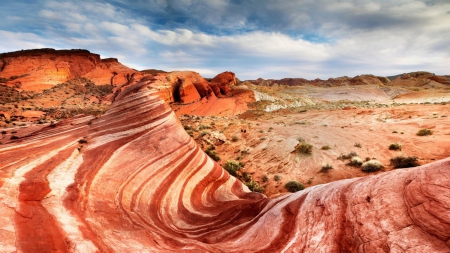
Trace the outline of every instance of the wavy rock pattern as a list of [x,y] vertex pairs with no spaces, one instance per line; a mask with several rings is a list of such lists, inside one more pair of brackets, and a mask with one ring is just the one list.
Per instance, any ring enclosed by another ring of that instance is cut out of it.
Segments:
[[159,92],[143,82],[123,89],[106,114],[96,119],[89,117],[75,118],[4,146],[0,150],[0,252],[269,252],[450,252],[450,159],[411,169],[397,170],[377,175],[334,182],[309,188],[303,191],[271,198],[250,191],[205,155],[185,132],[173,112],[161,98]]

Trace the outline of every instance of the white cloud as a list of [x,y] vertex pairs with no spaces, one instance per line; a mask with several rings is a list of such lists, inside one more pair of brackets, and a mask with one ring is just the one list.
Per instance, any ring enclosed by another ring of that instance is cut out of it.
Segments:
[[[106,3],[92,1],[48,1],[33,15],[17,20],[18,14],[10,12],[6,19],[10,27],[24,27],[35,21],[40,29],[31,29],[27,32],[14,31],[0,28],[0,47],[6,51],[40,47],[73,48],[84,48],[108,57],[116,57],[126,65],[145,68],[174,69],[194,69],[207,76],[227,70],[236,72],[241,79],[294,77],[321,78],[368,73],[386,75],[423,69],[447,75],[450,52],[450,3],[443,1],[436,5],[416,0],[389,1],[385,0],[360,1],[352,0],[280,1],[252,0],[239,2],[223,0],[204,1],[178,0],[171,1],[155,0],[139,1],[132,5],[140,10],[135,12]],[[126,8],[128,1],[114,0],[123,3]],[[319,38],[313,43],[309,36]],[[151,15],[142,15],[147,10]]]

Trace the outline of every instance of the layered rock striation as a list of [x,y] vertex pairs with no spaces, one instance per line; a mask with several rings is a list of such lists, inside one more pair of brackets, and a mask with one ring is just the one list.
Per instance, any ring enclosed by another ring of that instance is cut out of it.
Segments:
[[208,157],[184,131],[175,114],[163,99],[165,91],[155,86],[156,78],[125,87],[116,93],[113,104],[105,114],[96,118],[89,116],[69,119],[43,129],[29,136],[0,146],[0,252],[264,252],[450,252],[450,158],[412,169],[397,170],[372,176],[350,179],[312,187],[299,192],[271,198],[252,192]]

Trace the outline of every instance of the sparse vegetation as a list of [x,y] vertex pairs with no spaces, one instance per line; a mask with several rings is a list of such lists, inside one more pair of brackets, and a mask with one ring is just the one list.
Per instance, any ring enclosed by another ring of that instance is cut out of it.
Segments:
[[323,147],[322,145],[321,150],[329,150],[332,148],[330,146],[326,145],[324,146]]
[[233,134],[231,141],[236,142],[239,140],[238,136],[234,135]]
[[312,152],[312,148],[314,147],[310,144],[304,141],[301,141],[295,148],[295,149],[298,153],[307,154],[311,154]]
[[398,156],[393,158],[392,159],[391,157],[390,162],[392,166],[393,164],[394,168],[404,168],[415,167],[420,165],[418,162],[418,157],[414,156],[404,157],[406,156]]
[[277,175],[274,175],[274,181],[280,181],[281,180],[281,176]]
[[350,161],[351,162],[347,163],[347,165],[355,167],[361,167],[363,163],[363,161],[359,156],[355,156],[351,158],[350,157]]
[[258,182],[254,181],[251,179],[247,180],[249,181],[244,182],[244,183],[249,189],[250,190],[254,192],[258,192],[261,193],[263,192],[265,188],[261,186],[260,186]]
[[398,143],[393,143],[389,145],[389,150],[394,150],[398,151],[402,149],[402,144]]
[[344,160],[351,159],[353,157],[358,156],[357,153],[352,151],[353,152],[351,152],[347,154],[342,154],[336,159],[340,160]]
[[294,180],[290,181],[285,184],[285,188],[290,192],[296,192],[304,189],[305,188],[304,185],[297,181],[292,181]]
[[244,168],[244,164],[240,162],[233,160],[227,160],[223,167],[229,174],[233,176],[237,176],[237,171],[239,171],[243,166]]
[[376,172],[382,170],[384,167],[380,161],[376,160],[370,160],[368,161],[363,163],[361,167],[361,170],[364,172]]
[[268,182],[269,178],[267,175],[265,175],[262,177],[262,181],[265,183]]
[[320,171],[320,172],[325,173],[326,173],[330,170],[333,169],[333,166],[328,164],[324,164],[326,165],[323,165]]
[[361,148],[362,147],[360,143],[355,143],[354,146],[355,147]]
[[215,161],[220,161],[221,159],[216,150],[215,151],[215,147],[212,143],[205,151],[205,153]]
[[416,135],[421,136],[423,136],[432,135],[433,133],[431,130],[427,129],[422,129],[418,131]]
[[198,137],[201,138],[210,133],[210,131],[208,130],[203,130],[199,133]]

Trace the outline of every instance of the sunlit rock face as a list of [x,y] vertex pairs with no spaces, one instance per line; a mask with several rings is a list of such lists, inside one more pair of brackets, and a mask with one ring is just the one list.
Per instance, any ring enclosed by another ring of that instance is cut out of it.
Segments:
[[21,90],[34,91],[41,91],[52,87],[57,84],[62,83],[77,77],[84,77],[89,79],[98,85],[110,84],[116,86],[126,83],[138,72],[123,65],[113,58],[101,59],[100,55],[91,53],[87,50],[65,50],[43,49],[35,49],[33,50],[26,50],[8,53],[0,54],[0,77],[3,78],[7,85]]
[[196,144],[184,131],[174,113],[162,98],[165,91],[155,87],[156,79],[141,82],[121,89],[110,108],[105,114],[97,118],[91,116],[74,118],[43,129],[29,136],[2,145],[0,151],[0,252],[271,252],[450,252],[450,158],[416,168],[397,170],[367,177],[350,179],[312,187],[296,193],[270,198],[250,191],[202,152]]

